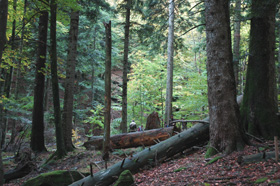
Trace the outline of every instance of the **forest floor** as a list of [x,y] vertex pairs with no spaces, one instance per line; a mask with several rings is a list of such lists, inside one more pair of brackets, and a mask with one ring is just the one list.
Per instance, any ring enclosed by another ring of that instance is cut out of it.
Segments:
[[[134,175],[135,181],[135,185],[144,186],[160,186],[203,185],[280,185],[280,163],[278,163],[274,160],[269,160],[265,162],[254,163],[245,165],[239,165],[237,162],[237,157],[251,154],[255,154],[265,149],[255,146],[246,146],[243,152],[235,152],[218,160],[211,164],[207,164],[208,161],[204,158],[206,147],[201,147],[187,150],[183,153],[177,155],[165,162],[152,166],[147,166]],[[52,147],[48,147],[49,152],[33,155],[33,161],[36,162],[37,167],[28,175],[20,179],[14,180],[4,185],[9,186],[22,185],[25,181],[42,173],[57,170],[77,170],[81,172],[89,172],[90,167],[89,163],[95,164],[93,172],[97,172],[100,169],[104,169],[100,151],[89,151],[81,147],[70,153],[64,158],[58,161],[54,162],[43,168],[39,168],[53,152]],[[137,149],[116,150],[111,156],[111,160],[108,166],[122,160],[123,156],[131,154],[141,150],[141,148],[135,148]],[[7,156],[14,156],[10,153],[4,153],[4,167],[6,171],[12,169],[16,166],[12,159],[7,160]],[[267,141],[261,145],[271,148],[266,149],[267,151],[273,150],[273,141]]]

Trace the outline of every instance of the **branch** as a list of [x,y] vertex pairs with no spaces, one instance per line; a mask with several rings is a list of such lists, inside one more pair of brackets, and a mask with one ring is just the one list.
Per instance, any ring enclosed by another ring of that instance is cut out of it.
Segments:
[[198,27],[203,26],[206,24],[204,23],[197,25],[186,31],[186,32],[179,36],[180,37],[181,37],[189,32],[194,29]]

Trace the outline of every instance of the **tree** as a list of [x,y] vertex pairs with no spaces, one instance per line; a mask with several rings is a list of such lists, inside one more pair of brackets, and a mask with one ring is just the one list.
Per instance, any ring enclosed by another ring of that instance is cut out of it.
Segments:
[[208,155],[210,156],[218,152],[223,152],[228,154],[234,151],[243,149],[244,143],[241,127],[239,108],[236,99],[236,93],[232,59],[229,12],[229,1],[221,0],[206,0],[205,3],[206,30],[207,48],[207,62],[208,84],[208,94],[210,130],[210,148],[208,148]]
[[234,72],[236,87],[238,89],[239,82],[238,79],[239,64],[240,52],[239,53],[240,47],[240,33],[241,15],[241,0],[236,0],[235,7],[234,27],[234,37],[233,54],[233,60]]
[[63,132],[64,141],[66,150],[68,151],[72,151],[73,150],[72,137],[72,133],[73,125],[72,127],[73,113],[73,106],[74,88],[75,72],[77,53],[78,30],[79,18],[79,11],[73,10],[72,9],[71,16],[69,36],[68,53],[67,62],[66,77],[65,86],[64,105],[62,118],[63,118],[62,122]]
[[165,115],[165,122],[168,124],[170,120],[172,112],[172,105],[173,85],[173,65],[174,45],[174,16],[175,18],[174,12],[175,14],[174,9],[175,5],[174,0],[170,0],[169,3],[169,21],[168,40],[168,46],[167,51],[168,55],[167,68],[167,79],[166,96]]
[[241,110],[243,124],[250,134],[270,139],[280,134],[280,128],[278,119],[276,113],[278,112],[277,99],[276,85],[275,62],[275,21],[276,7],[280,0],[268,0],[270,1],[252,0],[251,16],[252,15],[251,21],[250,40],[249,49],[250,53],[246,78],[246,84],[244,94],[244,98]]
[[110,140],[110,133],[111,109],[111,53],[112,47],[111,28],[111,21],[108,22],[110,23],[104,23],[105,30],[106,36],[106,50],[105,69],[105,104],[104,123],[104,132],[103,151],[102,157],[106,164],[106,169],[107,167],[107,161],[109,160]]
[[57,4],[56,0],[51,0],[50,8],[51,12],[50,29],[51,49],[50,48],[51,62],[51,76],[52,86],[53,98],[55,127],[56,131],[56,143],[57,149],[56,154],[58,158],[60,158],[66,155],[66,152],[64,144],[63,131],[61,121],[61,113],[60,109],[59,90],[58,82],[57,67],[57,49],[56,44],[57,46],[56,37],[56,18]]
[[[7,24],[8,6],[8,0],[1,0],[0,3],[0,23],[1,21],[0,28],[0,66],[2,62],[2,55],[5,47],[6,41],[6,28]],[[4,105],[0,104],[0,123],[1,121],[0,128],[0,186],[2,186],[4,182],[3,176],[4,178],[4,173],[2,161],[2,146],[1,148],[2,140],[2,134],[3,126],[2,122],[3,116],[3,106]],[[0,88],[0,92],[2,96],[2,92]],[[0,73],[0,77],[1,79],[1,75]]]
[[[45,68],[47,49],[48,22],[48,10],[42,7],[43,10],[40,12],[39,23],[39,33],[38,50],[38,54],[36,64],[34,95],[34,103],[32,115],[32,123],[31,140],[30,145],[32,150],[38,152],[46,151],[46,148],[44,142],[44,103],[44,98],[45,76]],[[45,1],[46,4],[50,3],[47,1]]]
[[125,31],[124,48],[124,52],[123,69],[123,73],[122,98],[122,116],[121,127],[122,133],[126,133],[127,131],[127,80],[128,66],[128,62],[129,44],[129,34],[130,20],[130,16],[131,0],[127,0],[126,9],[126,14]]

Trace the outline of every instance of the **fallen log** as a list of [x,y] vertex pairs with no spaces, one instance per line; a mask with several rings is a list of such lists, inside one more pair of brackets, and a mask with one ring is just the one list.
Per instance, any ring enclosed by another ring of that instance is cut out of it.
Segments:
[[[161,162],[166,159],[175,155],[185,150],[186,149],[198,144],[205,142],[209,139],[209,124],[198,123],[192,127],[168,139],[161,143],[152,146],[136,154],[129,158],[126,158],[105,170],[102,170],[96,173],[91,176],[89,176],[71,184],[71,186],[77,186],[81,185],[85,186],[100,185],[109,185],[116,181],[121,172],[125,170],[129,170],[133,173],[136,173],[140,168],[149,163],[156,162]],[[202,121],[209,121],[209,118],[207,118]]]
[[[242,164],[258,163],[256,162],[266,161],[270,159],[275,159],[275,151],[270,151],[272,152],[263,152],[256,154],[249,155],[245,156],[239,156],[237,160],[238,163],[244,165]],[[280,156],[279,157],[280,159]]]
[[[90,186],[94,185],[98,186],[105,185],[109,185],[116,181],[122,171],[126,170],[130,170],[134,174],[141,168],[147,164],[153,162],[161,162],[166,159],[175,155],[185,150],[186,149],[209,140],[209,124],[207,123],[201,124],[203,123],[198,123],[190,128],[162,142],[152,146],[136,154],[129,158],[126,158],[105,170],[100,171],[87,177],[73,183],[69,186],[79,186],[81,185],[86,186]],[[242,100],[242,96],[238,96],[237,101],[240,106]],[[209,121],[209,116],[202,121]]]
[[[111,136],[110,139],[110,144],[112,149],[120,149],[144,146],[144,147],[153,145],[167,139],[172,136],[173,136],[174,131],[174,127],[166,127],[168,128],[164,128],[149,130],[137,132],[127,133],[116,135]],[[92,138],[88,141],[83,144],[83,146],[87,149],[92,149],[101,150],[102,148],[103,142],[103,138],[102,136],[98,136]]]

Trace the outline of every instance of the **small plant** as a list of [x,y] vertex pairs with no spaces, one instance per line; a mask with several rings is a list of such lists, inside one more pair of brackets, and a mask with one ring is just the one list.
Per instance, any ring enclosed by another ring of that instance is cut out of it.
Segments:
[[97,105],[97,106],[93,111],[93,109],[89,111],[93,114],[90,116],[86,118],[88,119],[83,120],[83,123],[89,123],[93,125],[91,130],[90,131],[90,132],[99,126],[102,128],[104,128],[104,122],[103,124],[104,118],[104,117],[102,113],[103,107],[102,105]]

